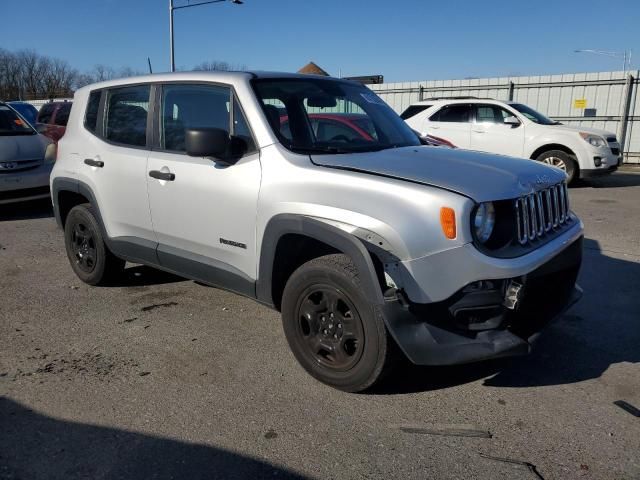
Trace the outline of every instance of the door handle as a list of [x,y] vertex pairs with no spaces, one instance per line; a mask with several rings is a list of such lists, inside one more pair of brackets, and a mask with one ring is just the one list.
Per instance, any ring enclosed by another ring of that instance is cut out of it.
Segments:
[[174,181],[175,179],[175,174],[170,172],[165,172],[154,170],[150,171],[149,172],[149,176],[156,179],[160,180],[169,181]]
[[476,133],[485,133],[485,131],[483,130],[479,130],[473,129],[472,131]]
[[99,160],[89,159],[85,159],[84,162],[87,165],[100,168],[104,167],[104,162]]

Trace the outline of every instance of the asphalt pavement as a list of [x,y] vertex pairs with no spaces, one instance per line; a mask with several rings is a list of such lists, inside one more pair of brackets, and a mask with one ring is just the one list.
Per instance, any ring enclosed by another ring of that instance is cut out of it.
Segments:
[[622,172],[570,189],[572,207],[586,224],[584,259],[579,281],[584,290],[583,300],[546,330],[533,354],[527,357],[452,368],[404,368],[382,388],[367,394],[345,394],[318,383],[300,368],[286,345],[278,314],[245,298],[144,267],[130,265],[119,286],[96,288],[82,284],[70,271],[61,236],[47,202],[0,208],[0,479],[289,478],[346,479],[374,478],[601,479],[639,479],[640,471],[640,174]]

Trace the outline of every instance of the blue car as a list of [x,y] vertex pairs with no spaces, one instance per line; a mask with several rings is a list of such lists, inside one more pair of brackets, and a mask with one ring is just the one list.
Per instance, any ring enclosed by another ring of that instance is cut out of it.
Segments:
[[38,110],[32,105],[28,103],[19,101],[12,101],[6,103],[10,106],[15,110],[35,128],[36,124],[36,119],[38,114]]

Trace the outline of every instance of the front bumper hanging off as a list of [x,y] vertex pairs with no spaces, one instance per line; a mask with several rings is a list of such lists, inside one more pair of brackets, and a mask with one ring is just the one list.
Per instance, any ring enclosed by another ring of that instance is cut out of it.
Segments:
[[582,258],[582,236],[572,244],[548,262],[526,275],[511,279],[481,281],[467,286],[446,300],[430,304],[413,304],[399,296],[387,300],[382,308],[387,326],[395,340],[411,362],[420,365],[449,365],[469,363],[489,359],[528,354],[543,328],[552,320],[559,316],[580,299],[583,291],[575,284]]

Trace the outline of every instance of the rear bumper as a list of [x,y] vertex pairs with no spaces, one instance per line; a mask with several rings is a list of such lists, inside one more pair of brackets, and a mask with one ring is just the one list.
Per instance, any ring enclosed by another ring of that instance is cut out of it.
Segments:
[[[575,283],[581,262],[583,238],[579,238],[561,253],[530,273],[512,279],[490,280],[465,287],[446,300],[431,304],[415,304],[396,298],[385,303],[383,310],[387,326],[395,340],[411,362],[420,365],[454,365],[504,357],[524,355],[530,352],[533,344],[545,326],[579,300],[581,296],[581,290]],[[522,286],[514,309],[505,307],[505,291],[515,282]]]

